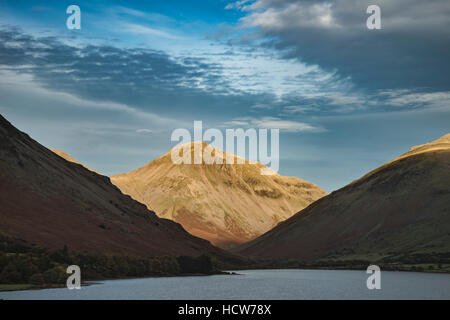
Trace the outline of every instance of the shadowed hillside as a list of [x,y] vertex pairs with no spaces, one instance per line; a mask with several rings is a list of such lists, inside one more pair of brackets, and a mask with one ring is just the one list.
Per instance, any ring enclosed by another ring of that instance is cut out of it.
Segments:
[[441,256],[449,256],[450,250],[450,134],[431,143],[413,148],[407,153],[379,168],[347,186],[319,200],[264,235],[240,247],[236,251],[243,254],[260,258],[292,258],[304,261],[315,261],[319,259],[347,260],[358,259],[369,261],[402,262],[432,262]]
[[0,234],[11,237],[23,239],[31,243],[57,249],[67,245],[73,250],[92,253],[126,255],[157,256],[168,255],[172,256],[187,255],[195,256],[205,253],[226,255],[223,251],[214,247],[208,242],[188,234],[180,225],[169,220],[159,218],[143,205],[123,194],[111,183],[109,178],[88,170],[81,165],[69,162],[58,156],[15,128],[0,115]]

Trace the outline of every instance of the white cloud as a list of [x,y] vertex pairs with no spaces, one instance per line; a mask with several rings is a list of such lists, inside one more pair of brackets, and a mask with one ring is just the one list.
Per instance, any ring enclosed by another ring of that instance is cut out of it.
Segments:
[[[315,65],[307,65],[294,59],[283,59],[273,52],[269,50],[259,49],[255,49],[250,53],[235,47],[234,55],[228,56],[209,56],[211,62],[220,64],[222,68],[222,77],[234,90],[257,94],[259,93],[272,94],[279,98],[284,95],[294,94],[300,96],[313,95],[317,94],[326,95],[332,92],[349,86],[349,80],[335,77],[335,73],[326,71]],[[253,106],[253,110],[264,105],[260,103]],[[200,53],[204,55],[205,51]]]
[[287,106],[283,108],[283,112],[288,114],[303,113],[310,111],[312,111],[316,108],[314,106],[310,105],[293,105],[291,106]]
[[409,90],[386,90],[379,93],[381,97],[385,98],[385,103],[395,107],[407,107],[411,108],[418,107],[437,108],[440,109],[445,108],[450,109],[450,91],[428,92],[413,92]]
[[154,132],[154,130],[148,129],[142,128],[144,129],[139,129],[135,131],[138,133],[142,133],[149,134]]
[[[327,28],[325,29],[341,27],[334,18],[332,9],[333,7],[333,3],[308,3],[296,2],[281,8],[270,8],[264,11],[256,11],[245,17],[242,20],[247,27],[261,27],[270,30],[279,30],[297,28],[306,28],[310,27],[317,28]],[[252,9],[257,8],[257,6],[253,6]]]
[[323,128],[314,126],[310,124],[302,122],[290,120],[287,120],[275,117],[265,117],[259,118],[246,117],[242,118],[237,118],[232,120],[224,123],[222,127],[239,127],[265,129],[278,129],[282,131],[294,133],[303,132],[320,132],[327,131]]
[[252,1],[250,0],[243,0],[239,1],[233,2],[229,4],[224,8],[228,10],[231,9],[235,9],[244,10],[248,7],[244,5]]
[[127,7],[119,6],[115,6],[117,7],[112,7],[110,10],[113,14],[118,15],[128,15],[134,17],[141,18],[150,21],[160,23],[166,23],[173,22],[174,20],[164,15],[153,12],[146,12],[134,9]]
[[158,37],[170,39],[178,39],[181,38],[170,33],[160,30],[145,26],[137,24],[129,23],[123,23],[122,26],[122,31],[133,34],[148,36],[154,37]]

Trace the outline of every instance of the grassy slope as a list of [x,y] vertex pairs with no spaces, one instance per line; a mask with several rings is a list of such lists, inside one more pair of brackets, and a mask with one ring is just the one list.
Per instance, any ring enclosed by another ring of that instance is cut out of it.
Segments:
[[413,264],[417,262],[427,267],[427,262],[435,265],[447,261],[450,250],[450,150],[446,141],[449,135],[439,142],[440,147],[435,149],[435,142],[430,146],[420,146],[421,152],[414,152],[420,149],[415,148],[407,156],[403,156],[388,164],[377,169],[351,184],[317,201],[274,229],[255,240],[238,248],[237,252],[260,258],[292,258],[304,261],[344,261],[358,260]]

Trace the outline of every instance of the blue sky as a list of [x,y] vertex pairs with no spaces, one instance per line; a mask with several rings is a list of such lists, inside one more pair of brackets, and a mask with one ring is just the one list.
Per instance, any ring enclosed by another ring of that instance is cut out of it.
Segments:
[[[434,140],[450,131],[450,2],[437,0],[430,3],[417,0],[378,1],[382,14],[382,30],[367,30],[366,25],[368,1],[350,0],[320,1],[305,0],[193,1],[94,1],[0,1],[0,113],[47,147],[61,149],[97,171],[110,175],[134,169],[169,151],[175,145],[170,140],[171,131],[177,128],[192,129],[194,120],[202,120],[205,128],[280,128],[280,174],[300,177],[315,183],[329,191],[337,189],[406,151],[413,146]],[[68,30],[66,8],[74,3],[81,8],[81,30]]]

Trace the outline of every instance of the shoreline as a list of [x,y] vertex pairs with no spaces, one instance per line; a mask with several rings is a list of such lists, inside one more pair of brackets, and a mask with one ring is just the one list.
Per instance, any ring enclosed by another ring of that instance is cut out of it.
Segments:
[[[87,287],[92,285],[101,284],[102,281],[127,280],[136,279],[161,278],[186,277],[205,277],[217,275],[239,275],[238,273],[231,271],[221,271],[215,273],[205,274],[195,273],[191,274],[169,275],[158,275],[139,277],[127,277],[111,278],[91,279],[87,279],[81,282],[81,287]],[[35,290],[57,289],[62,288],[66,288],[66,285],[60,284],[41,285],[23,284],[0,284],[0,292],[26,291]]]

